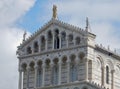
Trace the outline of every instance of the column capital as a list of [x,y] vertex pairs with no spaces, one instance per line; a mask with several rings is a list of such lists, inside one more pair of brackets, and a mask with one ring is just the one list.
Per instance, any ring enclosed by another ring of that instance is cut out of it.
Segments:
[[115,72],[114,68],[112,71],[111,69],[111,73],[114,73]]
[[62,36],[60,32],[59,37],[60,39]]
[[88,62],[90,60],[86,57],[83,58],[85,62]]
[[61,64],[62,62],[61,58],[58,63]]
[[36,65],[35,64],[34,69],[38,69],[38,65]]
[[68,58],[67,63],[70,63],[70,60]]
[[42,65],[42,69],[43,68],[46,66],[44,62]]
[[27,66],[26,70],[30,70],[30,66]]
[[66,40],[68,40],[69,39],[69,35],[66,35]]

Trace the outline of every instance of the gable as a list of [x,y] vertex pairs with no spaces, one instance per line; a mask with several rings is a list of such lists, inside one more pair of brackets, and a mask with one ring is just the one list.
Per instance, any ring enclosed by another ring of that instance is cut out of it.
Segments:
[[[25,54],[27,50],[25,49],[32,50],[34,49],[32,48],[36,49],[33,47],[38,47],[40,51],[40,48],[41,50],[45,50],[45,49],[48,43],[49,44],[53,45],[53,46],[48,47],[48,49],[57,48],[57,45],[56,48],[53,44],[53,43],[52,43],[54,39],[54,45],[55,43],[58,44],[60,44],[61,48],[60,46],[61,49],[65,44],[67,48],[67,40],[72,42],[69,44],[71,45],[76,45],[74,44],[78,45],[81,43],[79,42],[84,43],[85,43],[84,40],[85,42],[85,37],[84,37],[86,33],[86,31],[81,29],[81,28],[76,27],[66,23],[60,21],[55,19],[53,19],[51,20],[37,31],[22,43],[18,48],[18,50],[21,50],[25,52]],[[41,49],[39,44],[43,45],[41,47]],[[57,42],[58,39],[60,41],[57,43],[55,42]],[[31,50],[30,54],[32,52]],[[77,42],[74,42],[75,41]]]
[[54,30],[59,28],[60,30],[60,32],[65,31],[72,33],[75,33],[83,35],[85,34],[85,31],[82,29],[78,27],[76,27],[74,26],[63,22],[55,19],[51,19],[51,20],[39,29],[28,38],[27,38],[25,42],[23,42],[20,46],[24,47],[26,45],[31,41],[38,37],[39,35],[46,34],[48,30]]

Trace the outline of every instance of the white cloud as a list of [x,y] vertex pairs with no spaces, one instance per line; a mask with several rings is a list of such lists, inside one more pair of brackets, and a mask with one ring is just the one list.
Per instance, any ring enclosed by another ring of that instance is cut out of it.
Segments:
[[0,85],[0,89],[17,89],[18,87],[18,60],[16,54],[17,47],[22,40],[22,35],[24,31],[23,31],[24,29],[19,28],[15,27],[15,25],[16,21],[17,21],[24,15],[25,15],[26,12],[30,10],[30,8],[34,5],[35,1],[36,0],[0,0],[0,61],[1,59],[0,68],[1,73],[0,80],[1,84]]
[[34,5],[35,1],[36,0],[0,0],[0,26],[2,26],[2,27],[7,25],[7,26],[12,24],[10,23],[15,23],[15,21],[16,21],[22,16],[26,13],[26,10],[27,12],[30,8],[31,7]]
[[1,75],[0,78],[0,82],[3,84],[0,84],[0,88],[9,89],[9,88],[16,89],[18,84],[18,67],[17,69],[18,63],[17,65],[18,60],[15,54],[16,52],[17,46],[22,37],[21,38],[23,31],[20,29],[19,31],[18,28],[5,28],[4,30],[0,30],[1,35],[0,36],[0,42],[1,40],[0,46],[1,44],[0,49],[1,49],[0,52],[0,57],[1,61],[0,66]]
[[[76,25],[83,28],[85,27],[85,18],[88,17],[90,18],[90,22],[92,30],[92,32],[94,32],[97,36],[97,40],[96,38],[97,43],[101,43],[106,46],[109,45],[113,48],[120,48],[120,38],[119,40],[120,34],[118,37],[118,33],[120,33],[120,27],[116,26],[118,25],[113,24],[114,22],[118,24],[117,22],[120,22],[120,17],[119,19],[120,13],[120,4],[119,6],[120,1],[118,0],[115,1],[111,0],[79,0],[69,0],[61,1],[51,0],[52,2],[58,6],[58,17],[63,19],[67,19],[67,23],[68,22],[72,24]],[[50,3],[47,7],[51,7],[52,5],[52,3]]]

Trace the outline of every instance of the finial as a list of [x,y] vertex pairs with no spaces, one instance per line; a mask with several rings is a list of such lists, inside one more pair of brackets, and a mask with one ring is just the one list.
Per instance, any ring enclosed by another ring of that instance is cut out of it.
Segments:
[[24,31],[23,38],[23,43],[26,39],[26,35],[27,35],[26,31]]
[[87,32],[91,31],[89,21],[87,16],[86,18],[86,30]]
[[53,18],[56,19],[57,17],[57,6],[55,5],[53,5]]

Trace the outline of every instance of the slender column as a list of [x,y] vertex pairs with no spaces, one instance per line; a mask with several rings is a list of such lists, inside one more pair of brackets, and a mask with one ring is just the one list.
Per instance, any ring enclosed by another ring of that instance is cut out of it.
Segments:
[[67,83],[71,82],[70,81],[70,62],[68,58],[67,63]]
[[85,60],[85,81],[88,81],[88,61],[86,57]]
[[43,75],[42,80],[42,85],[44,88],[45,82],[45,63],[43,63],[42,66],[42,71],[43,69],[42,74],[43,72],[42,77]]
[[79,69],[78,71],[79,59],[77,55],[76,61],[75,59],[76,63],[77,73],[77,80],[78,82],[78,78],[79,74],[78,76]]
[[32,53],[33,55],[34,53],[34,45],[33,43],[31,47]]
[[22,75],[22,70],[19,70],[19,82],[18,89],[22,89],[22,78],[23,80]]
[[31,68],[27,67],[27,89],[29,89],[29,73],[30,69]]
[[51,70],[51,74],[50,85],[54,84],[53,83],[53,69],[54,65],[53,61],[51,61],[50,66]]
[[47,52],[48,46],[48,40],[47,37],[45,41],[46,41],[45,45],[46,43],[45,47],[46,46],[45,48]]
[[113,70],[111,71],[112,79],[112,85],[111,89],[114,89],[114,74],[115,70]]
[[61,60],[59,60],[59,86],[61,83]]
[[104,66],[101,68],[102,72],[102,86],[104,86]]
[[53,43],[52,41],[53,45],[52,48],[54,51],[54,46],[55,42],[54,44],[55,40],[54,42],[55,38],[55,34],[56,33],[52,32],[53,36]]
[[37,73],[38,67],[39,66],[35,65],[34,70],[35,70],[34,83],[34,89],[36,89],[37,85]]
[[38,40],[39,50],[40,53],[41,51],[41,42],[42,41]]
[[59,42],[60,40],[59,45],[60,50],[61,48],[61,34],[59,34]]

